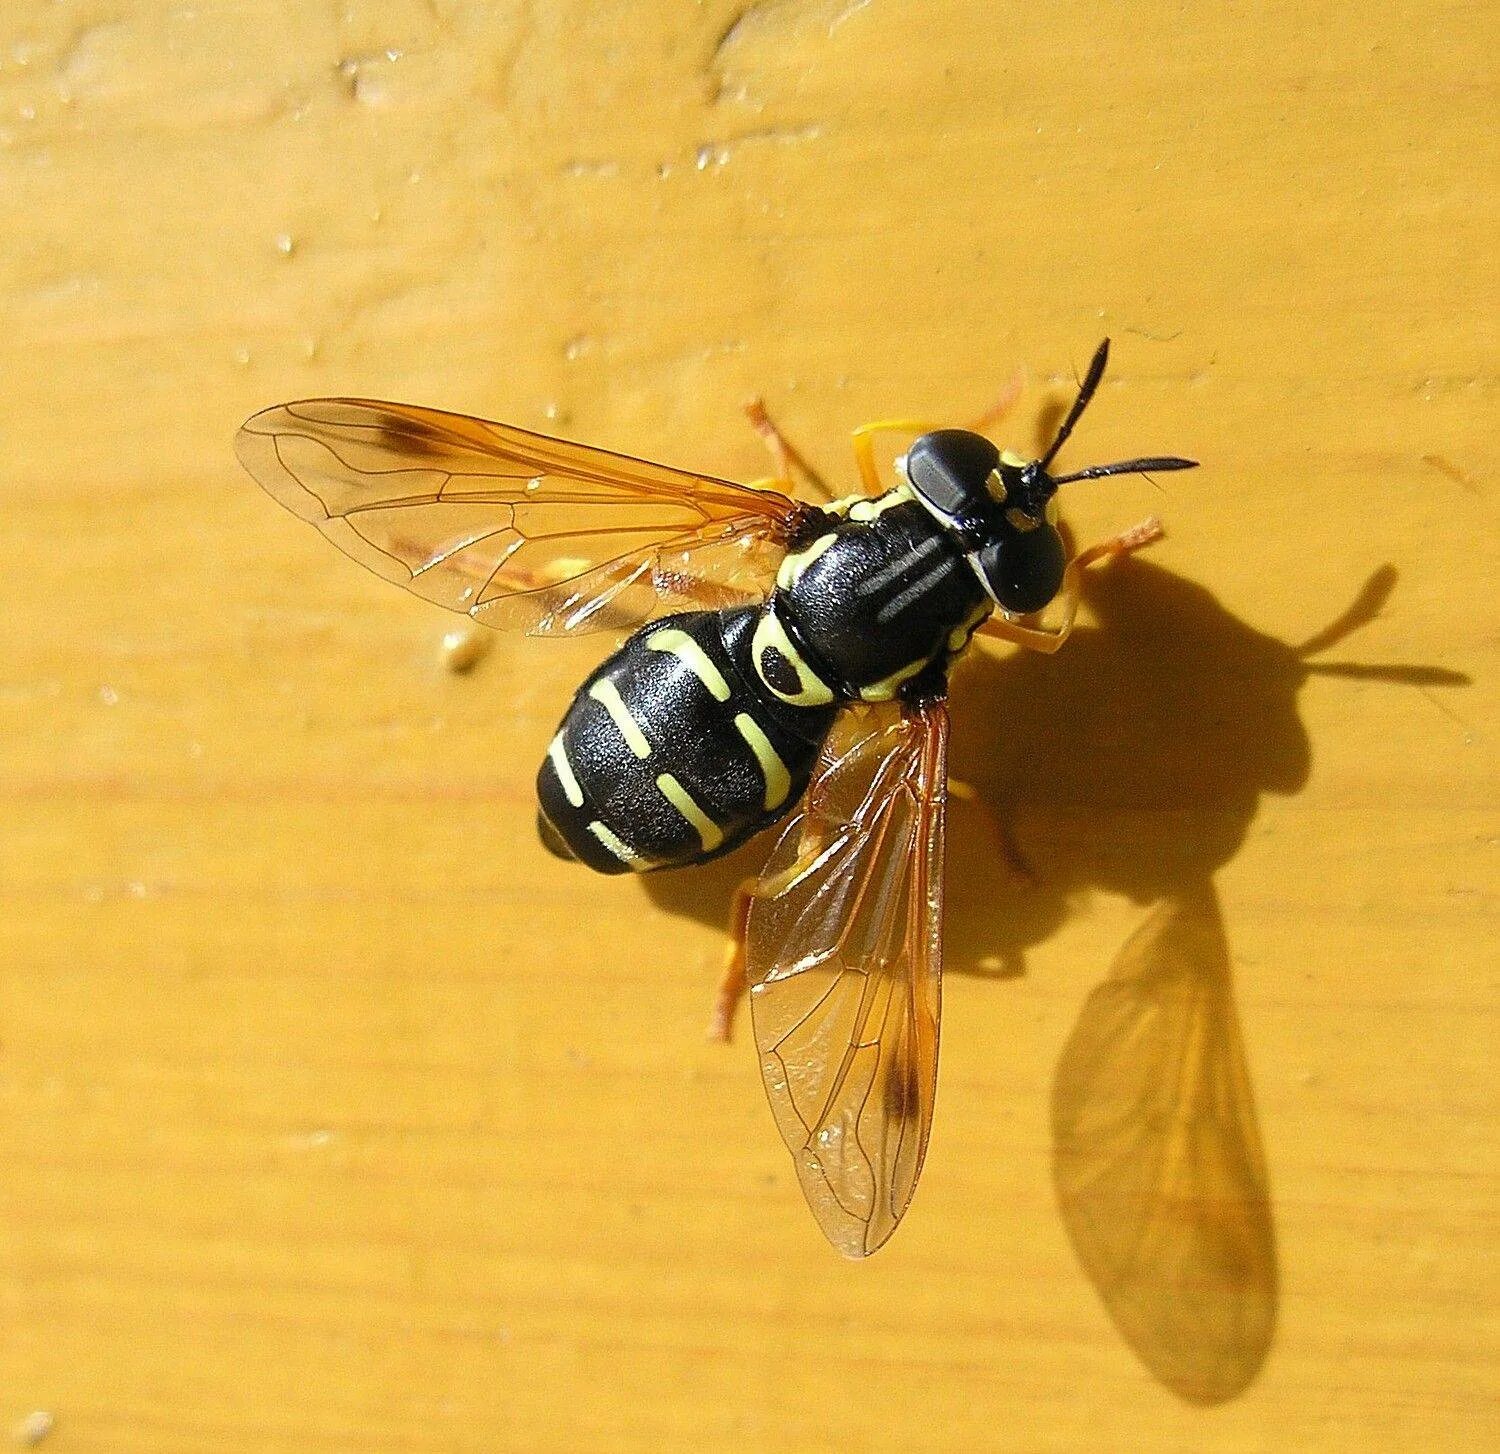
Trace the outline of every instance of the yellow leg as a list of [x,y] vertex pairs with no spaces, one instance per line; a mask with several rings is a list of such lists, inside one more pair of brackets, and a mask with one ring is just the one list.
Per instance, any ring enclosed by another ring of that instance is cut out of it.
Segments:
[[884,433],[903,433],[915,436],[930,432],[938,426],[926,421],[907,419],[894,419],[871,422],[855,429],[852,435],[852,446],[861,480],[872,494],[882,494],[884,490],[874,459],[873,448],[874,436]]
[[1055,653],[1067,639],[1073,628],[1080,599],[1082,571],[1098,561],[1139,550],[1161,538],[1164,533],[1160,520],[1153,516],[1079,554],[1067,566],[1057,598],[1061,604],[1062,618],[1058,626],[1047,628],[1026,625],[1000,617],[992,617],[978,627],[977,633],[1048,654]]
[[[929,421],[913,419],[892,419],[872,422],[853,430],[852,443],[859,474],[867,489],[878,495],[883,489],[873,455],[873,436],[884,433],[901,433],[918,436],[942,427]],[[976,433],[983,433],[1006,416],[1019,398],[1024,382],[1024,376],[1018,372],[1009,382],[993,405],[982,414],[962,427]]]

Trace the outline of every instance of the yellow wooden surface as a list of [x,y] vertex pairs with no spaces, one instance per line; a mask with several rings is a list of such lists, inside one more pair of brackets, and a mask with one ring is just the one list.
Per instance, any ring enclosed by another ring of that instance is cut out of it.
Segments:
[[[1495,91],[1496,9],[1477,0],[1097,6],[899,0],[589,3],[9,0],[0,16],[0,889],[0,1430],[44,1410],[61,1451],[1334,1450],[1495,1448]],[[765,1107],[751,1048],[702,1042],[725,876],[652,886],[594,879],[545,857],[532,837],[531,773],[591,649],[502,643],[468,676],[444,671],[437,643],[450,620],[348,564],[239,474],[228,441],[251,409],[307,393],[368,393],[444,405],[748,478],[764,461],[735,411],[752,390],[842,479],[850,426],[889,413],[971,414],[1022,364],[1032,380],[1010,439],[1029,447],[1104,332],[1117,363],[1067,459],[1177,450],[1205,461],[1196,474],[1077,487],[1068,512],[1085,539],[1157,509],[1172,533],[1149,562],[1101,580],[1092,625],[1053,663],[987,660],[956,685],[955,766],[1012,815],[1037,884],[1009,880],[961,805],[951,833],[952,968],[949,979],[941,1101],[923,1188],[894,1243],[867,1265],[841,1263],[813,1228]],[[1217,885],[1270,1179],[1279,1261],[1276,1342],[1244,1393],[1204,1409],[1167,1392],[1121,1337],[1068,1243],[1052,1191],[1052,1078],[1087,995],[1154,902]],[[1293,648],[1330,625],[1383,565],[1399,573],[1380,613],[1328,657],[1452,672],[1309,674]]]

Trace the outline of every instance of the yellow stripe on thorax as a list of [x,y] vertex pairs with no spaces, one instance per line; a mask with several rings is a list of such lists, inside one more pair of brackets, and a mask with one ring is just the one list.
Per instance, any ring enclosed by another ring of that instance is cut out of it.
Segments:
[[949,634],[947,648],[950,656],[957,656],[967,648],[976,629],[993,611],[993,603],[986,597],[979,602],[966,620]]
[[789,590],[796,585],[807,568],[839,538],[831,531],[818,537],[802,550],[787,555],[779,567],[776,580],[779,588]]
[[918,659],[898,669],[886,678],[859,689],[859,696],[863,701],[875,703],[889,701],[894,698],[900,686],[919,672],[929,663],[927,657]]
[[912,487],[904,483],[880,496],[862,499],[850,506],[847,517],[854,521],[867,522],[875,519],[886,511],[914,500],[915,496]]
[[836,499],[822,507],[826,512],[843,516],[853,521],[866,522],[873,520],[886,511],[914,500],[915,494],[909,483],[903,483],[879,496],[855,495]]

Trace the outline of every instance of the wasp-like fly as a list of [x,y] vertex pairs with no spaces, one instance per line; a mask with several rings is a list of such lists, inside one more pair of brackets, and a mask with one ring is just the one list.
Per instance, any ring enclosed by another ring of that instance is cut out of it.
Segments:
[[[721,1032],[747,984],[766,1088],[810,1206],[827,1237],[845,1255],[866,1256],[889,1238],[912,1197],[928,1141],[935,1095],[939,1026],[948,670],[977,634],[1051,652],[1070,632],[1084,567],[1157,538],[1154,519],[1067,560],[1054,502],[1060,484],[1118,474],[1191,468],[1193,460],[1145,457],[1054,476],[1050,468],[1102,378],[1109,350],[1104,341],[1047,453],[1027,462],[974,431],[887,420],[855,432],[855,455],[866,494],[814,505],[792,499],[790,448],[759,414],[779,464],[776,478],[746,486],[471,418],[408,405],[338,399],[297,402],[256,414],[237,436],[240,460],[272,495],[377,574],[486,624],[546,637],[629,627],[634,633],[579,687],[538,772],[539,832],[551,851],[608,874],[705,863],[784,821],[764,872],[740,890],[717,1017]],[[885,489],[874,461],[872,437],[883,430],[917,435]],[[1051,625],[1032,618],[1056,603]]]

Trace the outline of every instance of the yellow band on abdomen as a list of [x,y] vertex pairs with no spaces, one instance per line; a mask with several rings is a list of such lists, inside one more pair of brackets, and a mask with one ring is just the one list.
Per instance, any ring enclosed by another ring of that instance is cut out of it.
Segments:
[[665,773],[657,776],[656,785],[663,795],[699,835],[704,852],[710,852],[723,842],[724,836],[721,830],[693,799],[674,776]]
[[583,806],[584,799],[581,788],[568,760],[561,733],[554,737],[549,747],[548,754],[569,803],[575,808]]
[[689,668],[716,700],[723,702],[729,699],[731,692],[729,684],[700,644],[684,631],[669,627],[657,631],[647,638],[645,644],[649,649],[673,654]]
[[621,697],[613,682],[606,678],[595,682],[589,689],[589,696],[605,708],[621,735],[637,758],[646,759],[651,753],[650,744]]
[[747,713],[741,712],[734,719],[736,728],[755,755],[765,779],[764,805],[767,812],[773,810],[785,800],[790,790],[791,778],[787,768],[759,723]]
[[[755,628],[751,645],[752,660],[757,674],[763,684],[774,696],[790,705],[809,707],[827,705],[835,700],[835,694],[811,669],[776,617],[774,610],[768,609],[762,615]],[[781,691],[769,679],[763,657],[772,650],[785,661],[797,678],[798,690],[791,694]]]
[[601,821],[596,820],[590,822],[588,826],[590,832],[603,847],[633,871],[640,872],[652,867],[650,863],[616,835],[610,828]]

